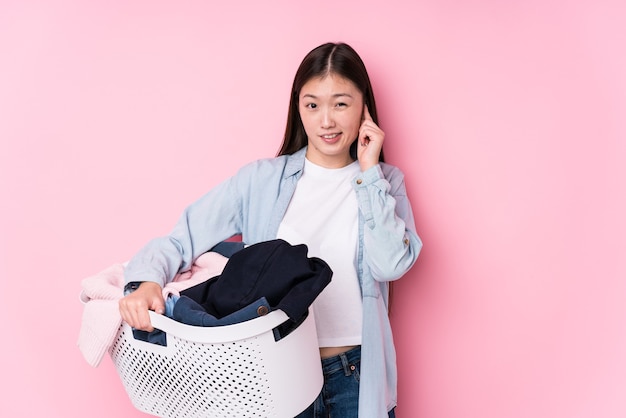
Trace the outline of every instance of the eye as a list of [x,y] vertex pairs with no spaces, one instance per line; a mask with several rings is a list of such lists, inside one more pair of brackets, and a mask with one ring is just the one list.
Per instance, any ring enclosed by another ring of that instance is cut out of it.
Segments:
[[346,107],[348,106],[347,103],[341,102],[340,102],[336,104],[336,107]]
[[305,105],[305,107],[311,109],[315,109],[317,106],[317,104],[313,103],[309,103]]

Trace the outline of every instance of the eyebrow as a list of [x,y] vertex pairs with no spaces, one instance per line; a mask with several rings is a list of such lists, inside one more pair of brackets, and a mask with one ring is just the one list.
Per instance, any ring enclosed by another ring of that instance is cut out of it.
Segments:
[[[333,94],[331,97],[335,98],[342,97],[347,97],[352,98],[352,96],[350,94],[346,93],[335,93],[337,94]],[[318,99],[318,97],[312,94],[306,94],[301,97],[303,98],[309,98]]]

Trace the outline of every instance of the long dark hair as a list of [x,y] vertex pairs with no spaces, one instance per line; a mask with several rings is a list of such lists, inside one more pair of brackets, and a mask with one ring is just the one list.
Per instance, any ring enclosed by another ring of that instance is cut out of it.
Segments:
[[[306,133],[300,117],[299,108],[299,97],[302,87],[312,78],[328,76],[330,74],[335,74],[351,81],[363,94],[364,101],[374,122],[378,124],[376,105],[373,91],[367,71],[361,58],[352,47],[344,43],[327,43],[317,47],[308,53],[301,63],[295,75],[292,87],[286,126],[283,142],[277,155],[287,155],[292,154],[306,146],[308,142]],[[356,159],[356,137],[350,149],[351,158]],[[384,161],[382,150],[378,160]]]

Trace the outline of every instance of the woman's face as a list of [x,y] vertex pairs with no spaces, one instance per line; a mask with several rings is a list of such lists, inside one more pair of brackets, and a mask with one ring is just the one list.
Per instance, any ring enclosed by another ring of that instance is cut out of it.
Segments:
[[314,78],[308,81],[301,89],[299,99],[299,113],[308,139],[307,158],[312,162],[318,165],[329,168],[338,168],[346,166],[353,161],[349,152],[351,144],[358,136],[362,120],[364,106],[362,92],[349,80],[332,73],[322,78]]

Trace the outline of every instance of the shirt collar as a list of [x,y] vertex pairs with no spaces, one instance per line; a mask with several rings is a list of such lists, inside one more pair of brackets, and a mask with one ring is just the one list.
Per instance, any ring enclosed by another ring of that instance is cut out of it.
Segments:
[[303,147],[303,148],[288,156],[287,157],[287,162],[285,167],[284,176],[285,179],[292,176],[301,174],[304,166],[307,146]]

